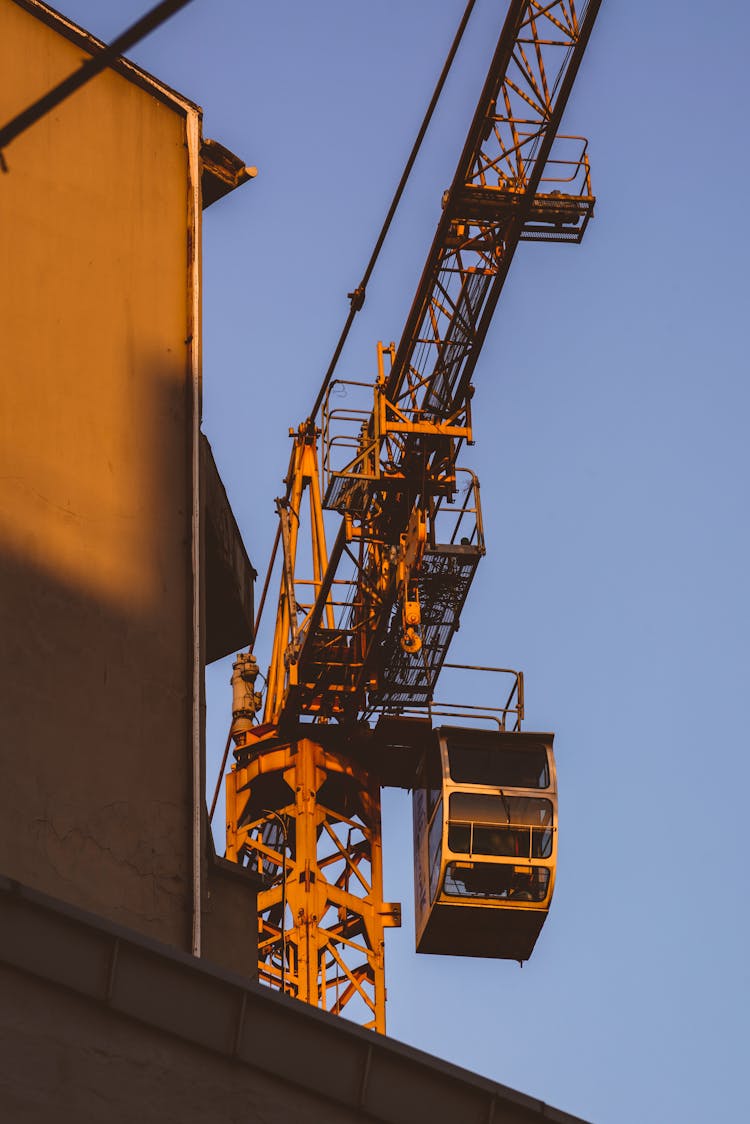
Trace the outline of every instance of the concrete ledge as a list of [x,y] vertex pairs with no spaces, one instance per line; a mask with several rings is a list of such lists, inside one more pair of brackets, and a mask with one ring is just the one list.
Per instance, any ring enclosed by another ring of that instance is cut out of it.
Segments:
[[387,1038],[383,1038],[165,946],[9,880],[0,877],[0,962],[11,968],[73,992],[117,1016],[137,1022],[327,1100],[359,1117],[394,1124],[428,1120],[433,1124],[529,1124],[535,1121],[582,1124],[579,1118]]

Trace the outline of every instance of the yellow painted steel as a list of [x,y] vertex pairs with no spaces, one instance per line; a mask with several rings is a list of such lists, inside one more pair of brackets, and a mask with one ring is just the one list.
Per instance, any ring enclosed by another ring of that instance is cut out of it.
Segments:
[[[253,867],[269,880],[259,899],[259,978],[323,1010],[360,1016],[367,1027],[385,1030],[383,929],[399,922],[398,908],[383,903],[378,750],[368,749],[369,774],[345,757],[373,716],[435,713],[434,689],[484,546],[478,484],[472,473],[466,493],[457,488],[458,452],[472,440],[471,411],[474,368],[517,246],[523,240],[579,242],[594,211],[585,142],[560,136],[575,149],[553,149],[561,117],[601,0],[556,0],[542,7],[531,0],[511,0],[488,74],[398,346],[379,346],[376,384],[331,380],[336,356],[309,418],[295,432],[284,497],[277,500],[283,560],[263,723],[255,727],[254,667],[242,670],[234,716],[235,765],[227,781],[227,856]],[[461,925],[470,910],[452,908],[442,916],[460,925],[440,951],[473,954]],[[323,519],[323,506],[339,515],[339,528],[328,558]],[[494,914],[532,913],[508,901],[492,907]],[[333,400],[366,390],[365,408]],[[353,316],[364,300],[364,287],[351,293]],[[309,504],[309,527],[300,524],[306,491]],[[512,862],[492,861],[496,878]],[[322,489],[317,444],[322,435]],[[520,726],[522,699],[519,679],[517,717]]]
[[[270,887],[259,894],[259,979],[303,1001],[336,1014],[345,1013],[382,1034],[385,1030],[384,928],[400,924],[400,906],[383,902],[380,788],[370,776],[337,753],[328,752],[319,742],[306,739],[281,745],[272,737],[250,746],[227,777],[227,858],[245,863],[267,879]],[[275,793],[274,808],[263,807]]]
[[[281,525],[282,557],[282,574],[263,722],[276,723],[283,707],[286,689],[297,684],[297,659],[301,645],[300,634],[305,628],[306,620],[299,621],[299,601],[297,594],[296,561],[304,492],[309,490],[309,514],[313,580],[304,584],[312,587],[312,603],[317,599],[323,577],[328,565],[328,560],[318,471],[317,430],[310,426],[301,426],[294,435],[294,442],[287,479],[289,487],[288,499],[276,500]],[[324,613],[327,626],[333,628],[333,608],[329,599],[325,604]]]

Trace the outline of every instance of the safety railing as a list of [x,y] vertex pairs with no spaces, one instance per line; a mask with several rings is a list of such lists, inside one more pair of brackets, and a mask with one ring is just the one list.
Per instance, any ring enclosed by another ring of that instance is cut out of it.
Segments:
[[565,194],[585,198],[592,198],[588,142],[584,137],[572,135],[558,135],[553,143],[551,153],[545,165],[543,174],[540,180],[538,191],[546,194],[553,186],[558,189],[565,188]]
[[552,855],[552,842],[555,825],[532,825],[519,823],[495,824],[463,819],[450,819],[448,825],[448,846],[453,853],[475,856],[516,860],[549,859]]
[[[536,191],[545,194],[554,189],[565,189],[565,194],[591,198],[591,186],[587,139],[581,136],[558,134],[554,141]],[[516,134],[516,143],[498,155],[494,161],[484,165],[482,187],[497,187],[508,192],[521,193],[525,192],[532,165],[532,151],[540,140],[540,129],[524,129],[522,125],[534,125],[532,121],[520,122]],[[494,172],[495,183],[490,182]]]
[[455,457],[460,444],[472,436],[469,397],[448,414],[435,402],[428,408],[416,401],[397,404],[389,401],[386,395],[383,357],[392,351],[379,345],[380,380],[374,385],[354,380],[334,380],[326,390],[321,413],[321,472],[324,506],[330,509],[355,509],[367,499],[369,484],[375,482],[384,487],[403,485],[405,463],[411,443],[420,436],[445,438],[447,460],[436,459],[437,472],[434,478],[428,473],[425,486],[432,495],[446,495],[453,487]]
[[594,210],[595,199],[592,193],[587,139],[576,136],[558,136],[554,143],[521,235],[522,240],[555,240],[580,241]]
[[489,725],[501,731],[520,732],[524,716],[524,683],[523,672],[505,668],[449,663],[445,662],[443,669],[499,674],[512,679],[506,698],[498,705],[476,705],[432,699],[423,706],[402,707],[398,711],[405,717],[423,718],[427,712],[434,725],[436,718],[460,719],[462,723]]
[[[329,386],[323,402],[321,433],[322,484],[325,506],[334,506],[339,489],[338,482],[351,478],[358,480],[376,480],[380,474],[380,440],[373,427],[373,384],[359,381],[334,379]],[[347,398],[346,404],[337,404],[335,399]]]
[[483,555],[485,548],[479,482],[473,471],[465,468],[457,467],[456,472],[457,489],[455,498],[451,501],[442,499],[433,506],[430,521],[430,547],[444,547],[467,546],[478,548]]
[[[587,142],[583,137],[564,135],[556,138],[526,215],[520,237],[524,240],[557,240],[579,242],[594,211],[595,199],[592,193]],[[457,220],[466,222],[474,236],[472,244],[478,246],[482,241],[483,223],[498,221],[503,214],[509,215],[524,206],[533,161],[527,157],[539,138],[539,131],[525,131],[520,127],[514,147],[484,165],[480,183],[468,184],[461,194]]]

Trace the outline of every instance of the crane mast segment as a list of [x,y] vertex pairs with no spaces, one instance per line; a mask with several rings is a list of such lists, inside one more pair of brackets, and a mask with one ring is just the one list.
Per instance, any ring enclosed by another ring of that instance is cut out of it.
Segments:
[[[246,857],[271,885],[259,895],[259,979],[273,987],[282,988],[289,994],[337,1015],[346,1011],[372,1029],[384,1029],[384,927],[400,925],[400,906],[383,902],[380,790],[376,779],[338,753],[331,753],[313,741],[303,739],[259,755],[247,750],[239,754],[228,792],[228,858],[238,863]],[[284,922],[287,909],[296,923]]]
[[[381,784],[414,785],[419,738],[432,737],[433,693],[480,559],[485,550],[478,480],[457,463],[462,446],[472,442],[472,373],[519,241],[580,242],[594,209],[585,139],[558,135],[559,124],[601,0],[512,0],[452,183],[444,194],[438,225],[399,343],[378,346],[375,383],[338,380],[324,384],[320,412],[289,433],[293,443],[285,495],[277,501],[283,559],[263,722],[257,725],[256,665],[236,665],[233,728],[236,763],[227,778],[227,855],[264,873],[270,886],[259,898],[259,976],[274,986],[336,1013],[359,1006],[364,1024],[384,1031],[383,928],[400,922],[398,908],[383,903],[379,797]],[[523,679],[516,675],[508,700],[493,716],[501,732],[513,713],[518,731],[523,712]],[[323,510],[339,513],[339,528],[328,553]],[[520,906],[509,898],[494,909],[508,917]],[[306,491],[309,510],[304,533],[301,520]],[[425,716],[407,731],[414,713]],[[375,731],[367,720],[380,714]]]

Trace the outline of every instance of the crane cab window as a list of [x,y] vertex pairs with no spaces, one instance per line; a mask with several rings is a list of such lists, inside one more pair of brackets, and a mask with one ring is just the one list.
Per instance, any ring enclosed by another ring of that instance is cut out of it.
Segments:
[[487,863],[470,863],[452,862],[447,865],[443,891],[451,897],[485,899],[489,901],[525,902],[529,903],[545,901],[549,880],[548,868]]
[[477,741],[450,741],[448,748],[450,779],[455,783],[533,789],[544,789],[549,787],[550,781],[547,752],[544,746],[519,749],[498,746]]
[[524,796],[479,794],[464,792],[453,792],[449,798],[448,848],[455,853],[522,858],[549,858],[552,853],[553,807],[551,800]]

